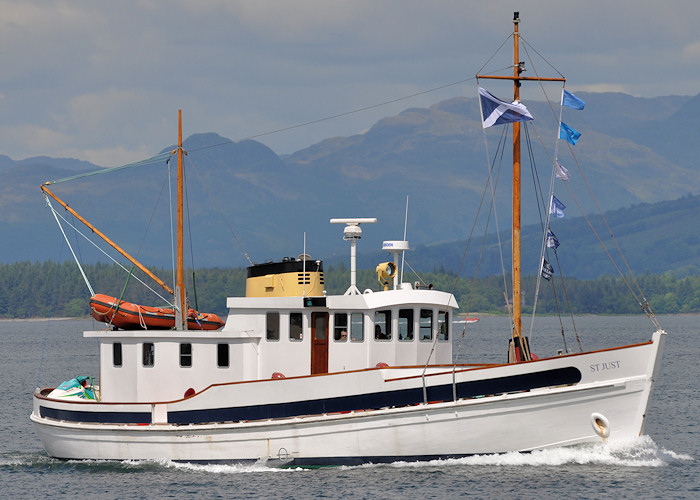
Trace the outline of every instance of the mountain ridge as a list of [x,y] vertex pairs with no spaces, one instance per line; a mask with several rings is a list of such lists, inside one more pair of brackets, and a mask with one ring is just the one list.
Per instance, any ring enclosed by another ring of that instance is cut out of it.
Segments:
[[[379,224],[363,227],[367,240],[395,239],[403,233],[407,200],[409,205],[408,230],[412,246],[418,247],[456,241],[472,226],[489,173],[477,99],[453,96],[426,108],[409,108],[396,115],[379,120],[364,133],[346,137],[331,137],[284,157],[257,141],[234,142],[215,133],[195,133],[185,140],[189,208],[191,213],[192,259],[200,266],[246,266],[249,258],[258,262],[303,252],[303,243],[307,238],[310,253],[337,258],[347,253],[340,230],[327,222],[332,217],[379,217]],[[674,162],[662,155],[669,145],[661,138],[680,133],[684,122],[675,118],[700,105],[700,96],[673,96],[645,99],[619,94],[576,93],[588,102],[584,112],[566,113],[565,120],[584,134],[574,150],[582,171],[571,156],[559,155],[573,176],[565,191],[558,183],[556,194],[569,207],[577,206],[588,185],[594,186],[600,207],[606,211],[700,194],[700,172],[693,162],[692,142],[675,152]],[[167,167],[164,163],[121,175],[112,173],[54,186],[56,193],[80,213],[88,214],[106,234],[150,265],[169,265],[169,228],[148,223],[167,221]],[[9,243],[0,247],[0,262],[56,259],[56,249],[63,247],[52,217],[38,197],[39,185],[46,181],[102,168],[88,162],[39,156],[16,161],[0,154],[0,170],[6,182],[0,188],[0,229]],[[536,119],[532,127],[532,136],[553,137],[556,126]],[[533,157],[541,176],[550,171],[551,159],[536,152]],[[551,114],[546,103],[535,101],[527,105],[535,117]],[[502,173],[497,190],[507,200],[511,185],[507,175]],[[537,210],[523,209],[524,225],[537,223]],[[498,214],[508,213],[508,200],[496,204]],[[534,191],[523,196],[524,206],[535,199]],[[581,205],[582,214],[594,211],[595,204]],[[86,255],[89,262],[103,257]],[[482,231],[486,223],[480,222],[477,230]],[[486,130],[493,137],[499,131]]]

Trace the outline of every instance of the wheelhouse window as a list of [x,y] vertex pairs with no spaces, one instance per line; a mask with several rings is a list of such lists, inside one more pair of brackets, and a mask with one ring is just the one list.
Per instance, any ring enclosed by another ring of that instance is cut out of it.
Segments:
[[351,321],[350,342],[364,342],[364,313],[351,313]]
[[438,341],[445,341],[449,340],[449,315],[447,311],[438,311]]
[[336,313],[334,316],[334,340],[338,342],[343,342],[347,341],[348,335],[348,313]]
[[192,367],[192,343],[181,343],[180,346],[180,367]]
[[144,367],[150,367],[154,366],[154,357],[155,359],[154,344],[152,343],[144,343],[142,347],[142,363]]
[[399,309],[398,328],[398,337],[399,341],[412,341],[414,337],[413,330],[413,321],[414,313],[412,309]]
[[419,325],[420,341],[428,341],[432,340],[433,336],[433,332],[432,328],[433,324],[433,311],[430,309],[421,309],[420,314]]
[[385,310],[381,311],[375,311],[375,340],[391,340],[391,310]]
[[289,318],[289,332],[290,340],[299,341],[303,340],[302,319],[302,313],[290,313]]
[[266,340],[277,341],[280,339],[280,329],[279,312],[268,312],[266,316]]
[[229,358],[229,344],[225,343],[218,343],[217,346],[217,366],[220,368],[228,368],[230,363]]
[[116,367],[121,367],[122,365],[122,345],[120,342],[116,342],[112,344],[113,356],[113,365]]

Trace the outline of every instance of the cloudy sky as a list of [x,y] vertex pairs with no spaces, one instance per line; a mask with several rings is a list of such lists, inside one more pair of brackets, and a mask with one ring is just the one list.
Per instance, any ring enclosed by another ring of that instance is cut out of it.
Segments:
[[[329,136],[362,133],[378,119],[410,107],[427,106],[456,95],[475,96],[474,75],[512,32],[512,11],[520,10],[520,31],[525,41],[568,78],[567,88],[576,91],[622,91],[636,96],[693,95],[700,93],[700,1],[696,0],[530,0],[526,1],[474,0],[238,0],[65,0],[0,0],[0,152],[16,160],[39,155],[79,158],[109,167],[148,157],[176,141],[177,109],[183,109],[184,135],[212,131],[234,140],[255,136],[280,154],[291,153]],[[372,109],[277,133],[270,132],[368,107]],[[511,61],[509,44],[499,54],[505,65]],[[391,105],[373,106],[399,99]]]

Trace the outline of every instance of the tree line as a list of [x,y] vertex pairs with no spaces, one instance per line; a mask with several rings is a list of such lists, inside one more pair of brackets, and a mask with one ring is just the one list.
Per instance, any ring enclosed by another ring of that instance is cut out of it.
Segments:
[[[541,280],[537,308],[539,313],[610,314],[628,314],[641,312],[640,303],[648,302],[655,314],[700,313],[700,275],[678,277],[672,271],[661,274],[642,274],[635,279],[605,276],[590,280],[568,278],[563,281],[555,277],[550,281]],[[88,315],[90,292],[75,264],[70,262],[18,262],[10,264],[0,264],[0,318],[61,317],[79,317]],[[405,275],[404,281],[453,293],[460,305],[460,312],[506,314],[508,309],[504,287],[510,287],[510,277],[494,276],[475,279],[443,271],[436,271],[419,276]],[[244,296],[246,270],[241,268],[207,268],[187,273],[187,285],[191,307],[225,316],[227,296]],[[169,294],[138,270],[125,270],[115,265],[98,263],[83,266],[95,293],[102,293],[145,305],[163,306],[164,302],[138,281],[144,281],[165,299],[170,299]],[[342,294],[349,285],[349,270],[342,264],[324,269],[325,286],[328,294]],[[537,278],[527,275],[523,280],[523,312],[532,311]],[[381,289],[374,270],[357,270],[357,285],[360,290],[371,289],[376,291]],[[172,282],[172,272],[155,268],[154,273],[166,282]]]

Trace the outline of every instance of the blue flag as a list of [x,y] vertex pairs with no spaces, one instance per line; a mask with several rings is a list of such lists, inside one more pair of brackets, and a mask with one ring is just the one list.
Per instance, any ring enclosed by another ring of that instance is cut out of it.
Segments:
[[546,245],[548,248],[552,248],[556,250],[560,244],[559,241],[555,235],[551,230],[548,230],[546,240]]
[[515,101],[510,103],[500,100],[484,89],[479,86],[478,91],[480,95],[481,105],[483,117],[483,129],[495,125],[499,125],[508,123],[533,120],[533,118],[523,103]]
[[565,106],[573,109],[580,110],[584,109],[585,105],[585,101],[584,101],[573,94],[564,89],[563,88],[562,100],[561,105]]
[[566,141],[572,145],[575,145],[582,134],[567,125],[563,122],[561,122],[560,127],[560,132],[559,137],[568,140]]
[[567,207],[554,196],[552,196],[552,199],[549,213],[556,218],[565,218],[564,209]]
[[551,280],[554,270],[552,266],[548,262],[546,259],[543,259],[542,269],[541,272],[541,276],[545,279],[549,281]]

